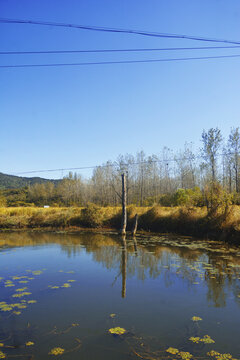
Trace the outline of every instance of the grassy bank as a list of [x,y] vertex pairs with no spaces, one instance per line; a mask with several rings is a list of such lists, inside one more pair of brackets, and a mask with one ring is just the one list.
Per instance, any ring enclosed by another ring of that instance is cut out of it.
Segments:
[[[212,217],[207,212],[206,208],[166,207],[155,206],[151,208],[128,206],[128,230],[131,230],[134,216],[137,212],[139,215],[139,230],[155,232],[169,232],[200,237],[206,237],[223,240],[233,240],[240,243],[240,206],[231,206],[226,214],[220,211]],[[94,205],[90,205],[85,208],[77,208],[73,207],[67,208],[38,208],[32,207],[4,208],[0,208],[0,230],[9,229],[43,229],[92,228],[106,228],[119,229],[121,222],[121,208],[117,207],[98,207]]]

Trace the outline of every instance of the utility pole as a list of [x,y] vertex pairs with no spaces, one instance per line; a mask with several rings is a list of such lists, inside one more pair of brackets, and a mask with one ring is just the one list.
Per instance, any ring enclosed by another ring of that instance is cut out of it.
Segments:
[[126,182],[126,176],[124,172],[121,176],[122,176],[122,216],[121,231],[120,231],[122,236],[126,234],[127,218],[127,211],[126,207],[127,201]]

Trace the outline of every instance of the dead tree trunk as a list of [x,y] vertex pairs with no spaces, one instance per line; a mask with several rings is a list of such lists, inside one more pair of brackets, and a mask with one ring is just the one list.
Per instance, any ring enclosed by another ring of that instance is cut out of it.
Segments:
[[122,174],[122,218],[121,231],[120,231],[122,235],[124,235],[126,234],[127,218],[127,211],[126,206],[127,200],[126,183],[126,178],[125,174]]
[[134,222],[132,230],[132,236],[134,237],[136,234],[138,223],[138,214],[136,214],[134,218]]

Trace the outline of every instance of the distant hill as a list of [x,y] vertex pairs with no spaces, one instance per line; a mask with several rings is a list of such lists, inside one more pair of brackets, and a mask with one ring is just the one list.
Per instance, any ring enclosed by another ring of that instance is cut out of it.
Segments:
[[37,183],[42,184],[40,183],[52,182],[56,184],[61,180],[51,180],[38,177],[30,177],[32,178],[25,177],[21,177],[12,175],[4,174],[0,172],[0,189],[12,189],[21,188],[30,185],[32,185]]

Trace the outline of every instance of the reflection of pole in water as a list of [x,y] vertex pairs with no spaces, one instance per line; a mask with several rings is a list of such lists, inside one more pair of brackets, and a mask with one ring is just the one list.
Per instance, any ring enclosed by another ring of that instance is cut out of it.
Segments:
[[135,214],[133,225],[132,232],[133,239],[135,252],[135,255],[137,255],[137,245],[136,236],[135,238],[138,224],[138,214]]
[[122,298],[125,298],[126,296],[126,277],[127,259],[127,251],[126,240],[126,236],[122,237],[122,265],[121,269],[122,275]]
[[133,238],[134,245],[135,255],[137,256],[138,255],[137,250],[137,241],[135,235]]

